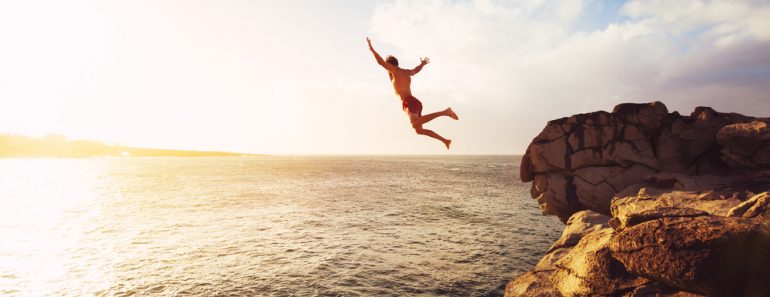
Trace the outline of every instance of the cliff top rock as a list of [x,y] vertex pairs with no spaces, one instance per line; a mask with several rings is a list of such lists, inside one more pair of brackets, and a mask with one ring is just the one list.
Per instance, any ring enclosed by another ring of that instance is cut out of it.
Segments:
[[770,168],[770,131],[767,127],[768,119],[759,119],[732,113],[720,113],[708,107],[698,107],[688,116],[683,116],[675,112],[669,113],[667,108],[661,101],[644,104],[621,103],[610,112],[601,111],[577,115],[550,121],[541,133],[534,138],[522,160],[520,171],[521,181],[532,182],[531,196],[536,198],[544,215],[556,215],[564,222],[573,214],[581,210],[591,210],[610,216],[609,206],[613,195],[634,184],[642,182],[646,177],[658,173],[676,173],[688,175],[704,175],[727,176],[734,172],[744,170],[760,170]]
[[532,181],[531,196],[537,199],[544,214],[558,216],[566,225],[561,238],[554,243],[534,269],[512,280],[506,288],[505,296],[770,296],[770,147],[769,121],[732,113],[721,113],[707,107],[698,107],[688,117],[669,112],[661,102],[646,104],[620,104],[613,111],[582,114],[551,121],[530,145],[520,167],[522,181]]

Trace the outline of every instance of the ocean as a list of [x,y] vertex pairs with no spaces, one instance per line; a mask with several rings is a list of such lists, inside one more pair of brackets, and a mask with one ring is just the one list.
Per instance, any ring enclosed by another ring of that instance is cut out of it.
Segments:
[[253,157],[40,159],[0,159],[0,296],[442,296],[501,296],[506,283],[514,276],[533,267],[564,227],[553,217],[541,216],[536,201],[529,198],[529,185],[518,181],[519,156],[261,156]]

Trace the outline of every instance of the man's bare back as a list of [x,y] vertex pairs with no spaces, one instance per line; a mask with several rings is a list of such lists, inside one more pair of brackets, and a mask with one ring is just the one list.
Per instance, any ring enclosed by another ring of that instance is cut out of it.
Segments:
[[385,68],[388,72],[395,92],[401,99],[402,103],[402,108],[408,115],[411,123],[417,134],[424,135],[437,139],[443,142],[448,150],[452,141],[443,137],[431,130],[424,129],[422,125],[440,116],[446,116],[457,120],[458,118],[455,112],[450,107],[442,111],[429,114],[422,116],[422,103],[412,95],[411,88],[411,77],[421,71],[424,66],[431,62],[428,58],[421,58],[421,63],[413,69],[403,69],[398,66],[398,60],[394,57],[388,56],[386,61],[375,51],[371,44],[371,40],[367,37],[366,39],[370,50],[373,54],[378,64]]

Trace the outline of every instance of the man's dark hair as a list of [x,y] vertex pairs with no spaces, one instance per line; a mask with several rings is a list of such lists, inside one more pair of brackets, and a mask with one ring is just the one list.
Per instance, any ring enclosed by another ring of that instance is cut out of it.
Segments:
[[392,65],[397,66],[398,66],[398,61],[394,56],[390,55],[386,57],[386,62]]

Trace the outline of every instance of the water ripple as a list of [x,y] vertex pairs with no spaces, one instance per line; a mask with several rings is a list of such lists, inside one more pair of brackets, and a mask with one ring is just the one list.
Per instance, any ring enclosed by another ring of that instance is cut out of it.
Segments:
[[173,296],[215,295],[222,296],[262,295],[267,296],[499,296],[510,277],[533,266],[562,227],[555,219],[541,216],[534,200],[529,199],[528,186],[515,180],[519,158],[511,156],[482,156],[474,157],[309,157],[159,158],[67,160],[0,160],[0,239],[0,295],[19,296],[57,295],[136,296],[154,295]]

